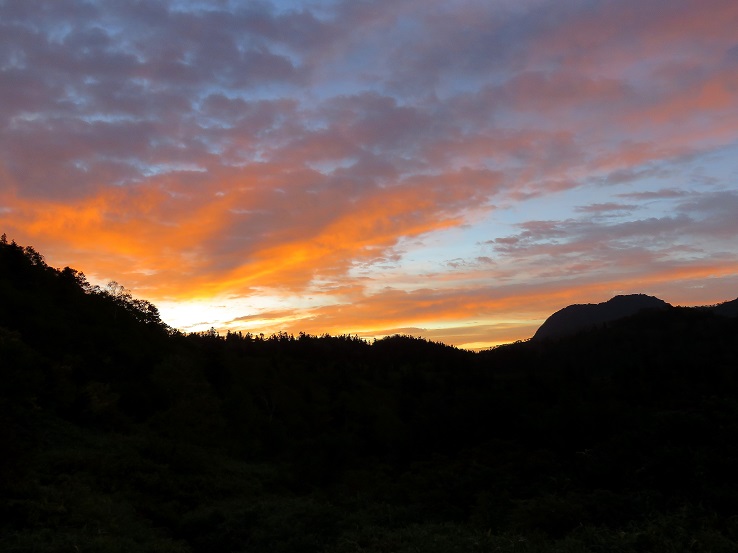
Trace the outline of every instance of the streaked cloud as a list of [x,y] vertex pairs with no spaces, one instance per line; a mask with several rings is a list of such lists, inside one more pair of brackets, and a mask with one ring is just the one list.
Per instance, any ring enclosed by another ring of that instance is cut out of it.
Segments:
[[[155,303],[171,306],[172,324],[193,329],[201,322],[224,328],[375,333],[409,328],[434,339],[475,346],[526,337],[542,319],[566,301],[601,301],[616,292],[659,292],[669,303],[719,302],[736,282],[738,165],[738,7],[733,0],[635,2],[631,0],[484,2],[479,0],[260,2],[9,0],[0,4],[0,220],[7,235],[45,252],[52,264],[73,266],[102,280],[113,278]],[[211,315],[184,306],[214,307]]]

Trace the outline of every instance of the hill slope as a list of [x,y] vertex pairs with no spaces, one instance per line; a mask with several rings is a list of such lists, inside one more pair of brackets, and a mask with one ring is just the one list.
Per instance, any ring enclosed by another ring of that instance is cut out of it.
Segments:
[[655,297],[642,294],[619,295],[605,302],[596,304],[577,304],[568,306],[554,313],[539,328],[533,336],[533,340],[555,339],[575,334],[583,330],[619,319],[633,315],[645,309],[665,309],[671,306],[667,303]]
[[714,313],[722,316],[731,317],[738,317],[738,298],[731,301],[727,301],[716,305],[704,308]]
[[369,343],[350,337],[219,335],[211,333],[184,336],[161,325],[154,308],[113,285],[103,290],[92,288],[78,271],[49,268],[35,250],[0,242],[0,444],[0,551],[160,552],[195,553],[217,551],[323,552],[500,551],[738,551],[738,481],[733,477],[738,455],[738,320],[703,310],[677,308],[649,310],[568,337],[515,344],[476,354],[405,336]]

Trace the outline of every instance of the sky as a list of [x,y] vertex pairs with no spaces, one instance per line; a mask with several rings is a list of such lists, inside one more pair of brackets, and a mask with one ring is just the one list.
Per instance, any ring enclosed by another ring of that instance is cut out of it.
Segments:
[[400,332],[475,350],[530,337],[547,316],[568,304],[602,302],[617,294],[646,293],[676,305],[712,304],[738,297],[738,2],[731,0],[427,0],[206,1],[0,0],[0,232],[41,252],[52,267],[75,267],[94,284],[114,280],[158,306],[164,321],[181,330],[350,334],[371,338]]

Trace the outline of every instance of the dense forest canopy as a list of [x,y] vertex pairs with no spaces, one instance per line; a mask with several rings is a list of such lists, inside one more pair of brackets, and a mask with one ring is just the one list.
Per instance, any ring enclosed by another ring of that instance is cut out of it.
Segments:
[[0,242],[0,464],[0,551],[213,551],[338,552],[399,551],[738,551],[738,480],[733,476],[738,456],[738,319],[728,310],[675,308],[649,310],[558,339],[523,342],[475,353],[407,336],[395,336],[370,343],[352,336],[185,334],[164,325],[154,304],[134,298],[122,285],[91,286],[79,270],[49,268],[41,253],[3,238]]

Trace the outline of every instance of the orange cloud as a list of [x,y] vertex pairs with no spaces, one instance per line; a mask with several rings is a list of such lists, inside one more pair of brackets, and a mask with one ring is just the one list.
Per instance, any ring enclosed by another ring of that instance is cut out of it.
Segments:
[[[738,83],[737,8],[735,0],[562,2],[462,3],[379,0],[369,8],[349,2],[326,5],[323,12],[279,10],[270,4],[221,6],[221,12],[162,6],[153,25],[150,11],[138,5],[117,9],[94,4],[75,14],[58,7],[36,14],[16,4],[0,4],[0,30],[10,53],[0,61],[0,231],[45,253],[52,264],[73,266],[100,279],[114,278],[149,300],[252,301],[251,312],[202,319],[274,329],[365,333],[407,328],[464,345],[523,338],[549,313],[575,301],[602,301],[617,291],[668,293],[667,301],[702,300],[710,294],[696,287],[706,280],[721,300],[735,281],[735,162]],[[441,236],[448,238],[433,256],[423,246]],[[106,17],[121,33],[91,24]]]

